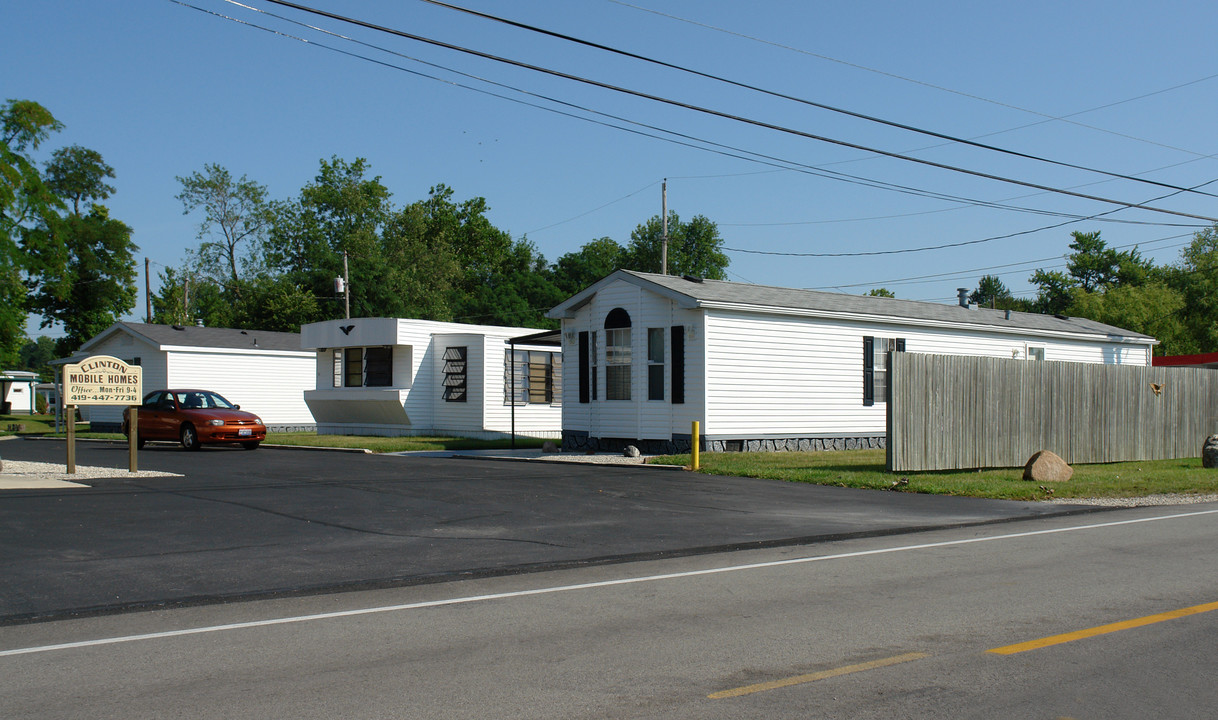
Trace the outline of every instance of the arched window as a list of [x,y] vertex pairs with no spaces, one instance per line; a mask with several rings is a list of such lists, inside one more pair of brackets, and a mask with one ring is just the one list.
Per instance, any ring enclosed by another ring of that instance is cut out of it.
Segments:
[[607,314],[604,325],[606,341],[606,400],[631,400],[631,372],[632,354],[631,321],[629,314],[623,308],[615,308]]

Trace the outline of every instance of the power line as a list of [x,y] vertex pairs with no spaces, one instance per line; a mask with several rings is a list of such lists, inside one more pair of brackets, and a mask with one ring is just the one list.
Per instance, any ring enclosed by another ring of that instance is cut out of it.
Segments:
[[[1105,175],[1110,177],[1148,184],[1179,191],[1196,192],[1179,186],[1062,161],[1004,148],[850,110],[768,89],[594,42],[483,12],[470,9],[437,0],[419,0],[425,3],[449,9],[536,33],[711,80],[816,108],[947,141],[1022,158]],[[1211,197],[1218,197],[1209,193],[1197,193]],[[267,0],[278,3],[282,0]]]
[[[441,78],[262,26],[209,10],[178,0],[169,0],[177,4],[263,31],[417,76],[486,95],[583,121],[666,142],[777,168],[874,188],[971,205],[1068,218],[1086,219],[1086,216],[1031,208],[946,194],[872,179],[808,165],[711,141],[585,107],[426,61],[241,3],[236,0],[223,0],[231,4],[353,43],[438,69],[584,112],[673,136],[665,137],[589,118]],[[584,214],[531,231],[537,232],[560,225],[588,214]],[[1170,223],[1149,223],[1142,221],[1106,220],[1112,222],[1144,224],[1174,225]]]
[[1059,121],[1100,132],[1194,155],[1201,159],[1212,158],[1216,155],[1202,153],[1139,137],[1075,121],[1070,118],[1161,94],[1217,78],[1217,73],[1137,96],[1058,116],[938,85],[920,80],[764,39],[712,25],[617,0],[608,0],[615,4],[763,44],[854,68],[971,99],[1039,116],[1044,120],[986,134],[978,137],[985,137],[1028,128],[1049,122]]
[[963,174],[1128,208],[1138,208],[1149,211],[1203,220],[1209,222],[1218,222],[1216,218],[1160,208],[1144,204],[1132,203],[1081,193],[904,155],[859,144],[818,135],[693,104],[622,87],[568,73],[523,62],[390,28],[283,0],[265,0],[272,3],[376,31],[532,71],[655,102],[761,128],[893,158]]
[[[770,251],[723,247],[725,251],[737,252],[749,254],[800,257],[859,257],[903,254],[973,245],[1030,234],[1053,229],[1077,222],[1094,219],[1120,210],[1114,209],[1085,218],[1069,220],[1052,225],[985,238],[923,247],[892,250],[825,253],[805,253]],[[1164,199],[1179,193],[1176,192],[1154,198],[1148,202]],[[1218,182],[1218,178],[1198,185],[1198,187]]]

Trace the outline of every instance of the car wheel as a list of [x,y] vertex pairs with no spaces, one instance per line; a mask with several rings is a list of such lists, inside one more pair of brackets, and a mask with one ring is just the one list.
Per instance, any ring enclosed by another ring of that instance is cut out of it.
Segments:
[[260,441],[249,441],[241,443],[242,447],[246,450],[253,450],[258,448],[260,444]]
[[182,426],[180,439],[182,447],[187,450],[198,450],[200,446],[198,435],[196,430],[193,425],[187,424]]

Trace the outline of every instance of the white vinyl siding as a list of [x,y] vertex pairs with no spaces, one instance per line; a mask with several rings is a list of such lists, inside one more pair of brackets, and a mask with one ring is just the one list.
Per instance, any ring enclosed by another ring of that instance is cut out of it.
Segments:
[[[394,318],[357,318],[306,325],[302,330],[302,342],[306,348],[327,349],[318,355],[315,390],[307,392],[308,402],[318,416],[319,432],[341,434],[406,435],[441,434],[488,439],[505,437],[512,429],[510,407],[504,404],[503,381],[508,339],[537,333],[537,329],[485,326]],[[392,387],[333,388],[332,350],[345,347],[368,347],[393,345]],[[533,404],[516,408],[516,430],[519,435],[553,438],[560,437],[561,406],[548,404]],[[444,360],[445,350],[465,347],[465,402],[445,401],[446,364],[448,381],[453,380],[451,361]],[[527,351],[554,349],[517,345],[517,349]],[[351,325],[349,333],[339,331]]]
[[[692,420],[701,420],[704,394],[702,311],[679,308],[672,302],[625,282],[617,282],[603,288],[571,319],[563,320],[564,367],[563,428],[568,431],[586,432],[595,437],[638,439],[671,439],[674,434],[689,435]],[[614,308],[623,308],[632,318],[630,402],[606,400],[606,341],[605,318]],[[681,326],[684,339],[684,403],[672,405],[671,342],[664,342],[664,402],[648,401],[648,328],[663,328],[666,334],[675,325]],[[589,373],[599,384],[595,389],[590,388],[590,402],[579,403],[579,332],[597,333],[595,371]]]
[[[311,354],[251,354],[247,351],[231,352],[216,350],[194,352],[178,350],[168,353],[168,374],[165,382],[167,387],[214,390],[231,402],[259,415],[267,425],[312,425],[315,421],[304,401],[304,389],[309,388],[314,376],[314,359]],[[149,386],[145,380],[146,390],[156,389]]]
[[932,330],[906,325],[848,322],[723,311],[710,314],[707,321],[707,412],[705,434],[716,437],[800,437],[820,435],[884,433],[886,420],[884,403],[863,407],[861,372],[864,336],[905,339],[907,352],[1013,358],[1031,346],[1044,348],[1045,360],[1102,363],[1146,364],[1142,347],[994,333],[982,334],[975,330]]

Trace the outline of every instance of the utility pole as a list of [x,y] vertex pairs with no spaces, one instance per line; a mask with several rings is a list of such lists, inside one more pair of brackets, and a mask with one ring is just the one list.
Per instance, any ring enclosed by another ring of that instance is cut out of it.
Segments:
[[145,322],[150,323],[152,322],[152,307],[150,283],[150,261],[146,256],[145,261],[145,276],[146,308],[146,318]]
[[662,248],[661,252],[662,268],[662,274],[667,275],[668,271],[668,240],[667,198],[666,181],[666,177],[662,184]]
[[343,254],[343,268],[344,290],[345,316],[348,320],[350,317],[350,288],[348,264],[348,254],[344,249]]

